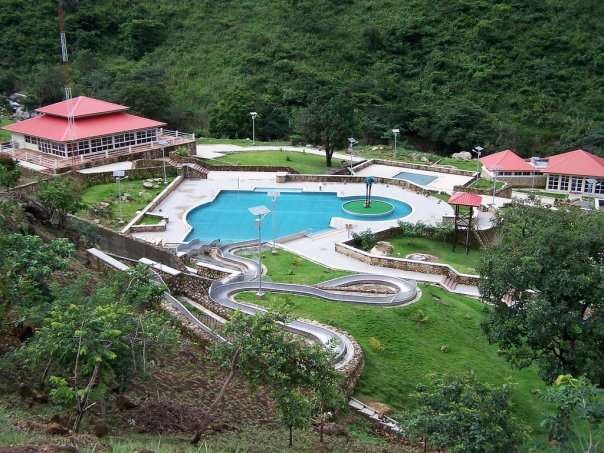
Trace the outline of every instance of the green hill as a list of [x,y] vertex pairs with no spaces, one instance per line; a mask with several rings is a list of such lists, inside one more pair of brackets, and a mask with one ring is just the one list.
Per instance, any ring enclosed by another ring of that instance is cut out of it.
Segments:
[[[132,106],[135,111],[169,121],[174,126],[217,136],[240,137],[250,136],[249,110],[259,111],[258,136],[265,139],[286,138],[297,132],[298,117],[306,107],[320,108],[321,100],[340,96],[354,113],[354,135],[370,143],[382,141],[384,132],[399,125],[411,144],[445,153],[482,143],[492,149],[511,146],[526,154],[553,152],[576,146],[602,151],[604,140],[604,18],[604,3],[594,0],[547,0],[542,2],[519,0],[457,0],[437,2],[429,0],[240,0],[175,2],[168,0],[68,0],[66,20],[75,92],[116,100]],[[4,0],[0,5],[0,49],[0,89],[6,92],[16,88],[29,91],[32,106],[62,97],[55,0]]]

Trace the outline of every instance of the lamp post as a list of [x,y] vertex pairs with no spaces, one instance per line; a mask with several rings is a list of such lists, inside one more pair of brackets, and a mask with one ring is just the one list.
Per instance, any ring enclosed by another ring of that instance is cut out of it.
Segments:
[[480,173],[480,159],[481,155],[484,150],[484,148],[480,146],[475,146],[472,150],[476,155],[477,153],[477,172]]
[[272,220],[271,218],[272,226],[272,233],[273,239],[272,252],[271,250],[272,255],[276,255],[277,251],[276,250],[276,245],[275,241],[276,237],[276,201],[280,195],[280,191],[269,191],[268,194],[272,201]]
[[121,195],[121,190],[120,181],[125,175],[125,171],[123,170],[114,170],[113,172],[113,176],[116,180],[117,189],[118,195],[118,204],[119,214],[118,223],[121,223],[120,224],[124,222],[123,217],[123,213]]
[[397,138],[400,133],[400,129],[396,128],[391,130],[394,136],[394,158],[396,161],[397,155]]
[[499,170],[499,166],[495,166],[494,170],[493,187],[493,202],[492,200],[493,208],[495,205],[495,196],[497,180],[497,174]]
[[250,114],[252,119],[253,133],[253,145],[255,145],[255,119],[258,115],[258,113],[254,111],[250,112]]
[[259,285],[256,294],[257,297],[260,298],[264,296],[264,292],[262,290],[262,239],[261,232],[262,222],[263,218],[271,212],[265,205],[248,208],[248,210],[255,218],[255,222],[258,229],[258,233],[259,251],[258,256],[259,278]]
[[170,143],[169,142],[168,140],[163,140],[163,139],[158,141],[159,146],[160,145],[162,153],[163,173],[163,184],[166,185],[167,183],[166,167],[165,156],[165,146]]
[[350,163],[350,172],[352,175],[352,167],[353,165],[352,160],[352,156],[353,146],[359,143],[358,142],[355,138],[349,137],[351,138],[348,138],[349,145]]

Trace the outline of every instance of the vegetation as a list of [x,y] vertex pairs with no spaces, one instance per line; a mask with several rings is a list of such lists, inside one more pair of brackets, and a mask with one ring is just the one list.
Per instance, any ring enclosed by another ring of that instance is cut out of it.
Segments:
[[[397,126],[402,129],[402,139],[426,147],[448,150],[468,149],[475,144],[486,144],[488,149],[515,148],[524,154],[545,153],[576,146],[601,150],[603,139],[602,55],[604,44],[595,37],[602,28],[603,3],[574,0],[566,3],[474,0],[435,3],[429,0],[352,2],[299,1],[294,8],[281,0],[262,2],[199,3],[193,7],[186,2],[158,1],[125,2],[81,0],[67,3],[66,22],[75,94],[87,94],[130,105],[134,112],[170,122],[170,126],[196,131],[199,135],[240,138],[251,137],[250,110],[258,111],[257,137],[266,140],[304,133],[308,124],[319,141],[341,147],[341,141],[318,135],[321,115],[336,111],[340,138],[348,132],[368,143],[391,141],[390,128]],[[0,67],[0,90],[5,93],[18,89],[26,90],[31,107],[61,99],[62,82],[56,36],[56,3],[51,0],[8,0],[0,5],[1,47],[6,51]]]
[[552,198],[559,199],[564,199],[562,200],[568,199],[568,194],[564,193],[550,192],[540,190],[522,189],[513,189],[515,190],[526,193],[530,194],[534,194],[535,196]]
[[544,424],[548,427],[550,440],[554,440],[560,443],[561,449],[567,451],[581,451],[588,452],[597,451],[600,445],[604,440],[604,393],[585,378],[576,379],[569,375],[561,375],[556,380],[553,386],[549,387],[540,394],[545,401],[554,404],[554,410],[544,419]]
[[498,181],[491,180],[480,178],[471,183],[470,187],[478,189],[488,190],[492,191],[494,186],[497,191],[498,190],[504,187],[505,183]]
[[0,185],[6,188],[7,190],[15,186],[19,180],[21,175],[21,172],[18,167],[16,161],[9,157],[0,156]]
[[494,386],[481,383],[471,374],[463,377],[435,376],[431,383],[418,385],[413,397],[417,409],[409,413],[405,419],[405,425],[410,438],[423,441],[425,453],[427,447],[445,449],[449,452],[519,452],[525,440],[526,429],[512,416],[510,397],[511,392],[510,385]]
[[449,157],[441,159],[437,162],[437,165],[450,166],[454,167],[458,169],[463,170],[475,172],[480,171],[477,160],[466,160],[456,159]]
[[366,229],[368,230],[359,233],[353,232],[352,237],[353,244],[357,247],[365,251],[369,251],[377,244],[377,239],[374,233],[370,229]]
[[259,151],[255,152],[241,152],[231,153],[216,160],[219,164],[280,166],[289,167],[301,173],[312,174],[323,174],[327,172],[328,168],[326,167],[325,160],[320,156],[314,154],[291,151]]
[[372,201],[370,206],[366,207],[366,202],[363,200],[352,200],[344,203],[343,208],[350,212],[355,214],[366,215],[374,215],[378,216],[392,212],[393,208],[392,204],[379,200]]
[[[144,188],[143,185],[144,180],[133,180],[127,179],[120,182],[120,189],[123,197],[121,203],[119,202],[116,183],[108,183],[92,185],[84,189],[81,195],[81,203],[85,209],[80,210],[79,214],[85,217],[91,218],[100,218],[103,223],[115,228],[120,226],[119,220],[121,216],[126,221],[134,216],[136,212],[142,209],[158,195],[165,187],[161,182],[154,188]],[[167,180],[169,184],[175,178],[168,176]],[[107,203],[106,207],[100,203]]]
[[537,364],[542,378],[550,384],[562,373],[588,377],[595,385],[604,385],[604,323],[602,319],[604,299],[604,216],[571,207],[554,211],[538,206],[515,205],[498,212],[498,223],[502,236],[501,241],[486,253],[479,268],[481,277],[480,288],[482,298],[494,306],[484,324],[484,329],[490,341],[498,344],[507,358],[516,366],[521,367]]
[[[6,131],[0,129],[0,143],[7,142],[5,141],[10,141],[11,137],[11,136],[10,132]],[[13,123],[13,121],[7,118],[4,118],[0,117],[0,127],[3,126]]]
[[80,201],[81,187],[74,179],[66,177],[55,177],[47,181],[41,181],[38,185],[37,197],[44,206],[51,212],[53,221],[61,224],[64,220],[66,214],[74,214],[81,206]]
[[[534,369],[514,370],[498,352],[497,348],[489,344],[481,332],[480,325],[489,312],[489,308],[475,300],[450,293],[434,286],[422,286],[422,298],[417,302],[408,306],[391,309],[361,306],[290,295],[267,294],[264,299],[257,299],[254,293],[239,294],[238,298],[260,304],[276,310],[286,310],[291,316],[315,320],[345,330],[359,342],[365,354],[365,367],[356,390],[356,397],[386,403],[400,414],[412,404],[411,395],[418,383],[428,383],[432,373],[459,375],[472,371],[481,382],[499,386],[509,381],[516,383],[511,390],[512,412],[537,433],[541,433],[540,423],[545,405],[532,392],[543,387]],[[264,254],[263,262],[268,267],[268,277],[275,281],[303,283],[317,283],[342,275],[340,271],[334,271],[280,251],[278,255]],[[447,352],[441,352],[441,347],[446,344],[448,348]],[[287,269],[295,269],[292,275],[288,274]],[[376,348],[376,338],[381,346]]]
[[[234,315],[225,326],[224,334],[230,341],[216,344],[212,352],[228,373],[221,389],[208,411],[212,410],[224,395],[226,388],[237,372],[244,376],[254,387],[262,385],[269,387],[276,402],[282,423],[289,429],[289,447],[293,444],[293,428],[304,428],[310,425],[312,412],[317,412],[320,419],[321,443],[323,439],[323,426],[326,413],[335,409],[342,401],[341,389],[339,383],[340,376],[332,366],[333,356],[319,345],[305,345],[282,330],[278,324],[286,321],[286,316],[268,312],[262,315],[250,316],[239,313]],[[193,442],[198,443],[202,435],[199,431]]]
[[467,256],[463,246],[459,244],[454,252],[452,249],[452,243],[436,239],[423,238],[419,237],[397,236],[388,239],[394,249],[393,256],[400,257],[404,257],[409,254],[416,253],[428,254],[437,257],[436,262],[448,264],[463,273],[476,273],[482,254],[481,250],[474,248],[470,248]]

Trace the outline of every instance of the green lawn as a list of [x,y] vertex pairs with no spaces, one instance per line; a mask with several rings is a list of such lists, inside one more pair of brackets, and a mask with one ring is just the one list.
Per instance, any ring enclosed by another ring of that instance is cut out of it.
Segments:
[[564,193],[550,192],[540,190],[522,189],[514,189],[521,192],[537,195],[536,196],[553,198],[560,199],[568,199],[568,194]]
[[[0,129],[0,142],[5,142],[10,140],[11,138],[11,134],[7,131]],[[10,119],[6,118],[0,118],[0,127],[5,125],[12,124],[14,121]]]
[[[473,182],[470,186],[470,187],[480,189],[484,189],[491,190],[493,189],[494,181],[485,179],[483,178],[479,178],[479,179]],[[495,184],[496,190],[498,190],[504,187],[505,183],[504,183],[500,181],[496,181]]]
[[[133,199],[132,201],[120,203],[117,202],[117,190],[116,183],[110,183],[94,185],[85,189],[81,197],[81,201],[87,206],[93,206],[100,202],[111,203],[111,219],[106,219],[101,218],[102,223],[108,226],[115,228],[122,226],[118,221],[120,214],[120,204],[123,215],[123,220],[126,222],[133,218],[136,212],[143,208],[166,187],[160,183],[160,187],[155,189],[146,189],[142,186],[144,180],[125,180],[120,183],[122,194],[126,193],[130,194]],[[87,218],[91,218],[95,216],[87,209],[82,209],[79,214]],[[175,179],[172,177],[168,177],[168,183]]]
[[[397,411],[405,410],[409,402],[408,396],[418,382],[426,382],[432,373],[466,373],[472,371],[483,381],[498,384],[510,381],[515,383],[513,394],[514,411],[520,419],[526,422],[541,437],[542,432],[538,425],[545,406],[533,393],[533,389],[544,388],[534,369],[515,370],[511,368],[506,360],[497,353],[497,347],[488,343],[479,326],[489,308],[473,299],[449,293],[437,287],[421,285],[422,295],[421,300],[409,306],[393,308],[378,308],[326,301],[307,297],[269,294],[259,301],[253,293],[240,294],[238,298],[258,303],[271,308],[290,311],[293,316],[311,319],[345,330],[359,342],[365,354],[365,367],[356,391],[357,397],[373,399],[389,404]],[[264,253],[269,277],[274,281],[316,283],[342,274],[280,251],[277,257]],[[377,338],[383,347],[381,353],[372,349],[369,343],[371,337]],[[448,345],[448,353],[441,352],[441,346]]]
[[474,172],[479,171],[477,161],[475,160],[466,160],[456,159],[449,157],[440,160],[437,165],[442,165],[451,166],[463,170],[472,171]]
[[[325,157],[313,154],[291,151],[259,151],[255,152],[244,152],[227,154],[223,157],[210,161],[219,164],[242,165],[286,166],[292,168],[301,173],[312,174],[322,174],[327,173],[329,169],[325,163]],[[337,169],[339,163],[334,159],[332,169]]]
[[[202,145],[209,144],[230,144],[240,146],[254,146],[251,139],[237,139],[202,137],[196,139],[197,143]],[[264,141],[256,140],[255,145],[257,146],[261,145],[276,146],[291,146],[290,142],[285,140],[279,141]]]
[[148,215],[144,215],[137,224],[142,225],[154,225],[158,224],[161,220],[159,217]]
[[383,201],[377,200],[372,201],[369,207],[365,206],[365,199],[360,199],[358,200],[352,200],[345,203],[342,208],[350,212],[363,215],[376,215],[388,213],[393,211],[393,207],[392,204]]
[[436,256],[439,258],[438,262],[449,264],[462,273],[476,273],[476,269],[480,261],[481,251],[475,248],[471,248],[468,255],[465,254],[465,249],[462,244],[458,244],[454,253],[452,250],[452,244],[446,242],[425,238],[400,236],[388,239],[394,248],[393,256],[402,258],[411,253],[424,253]]

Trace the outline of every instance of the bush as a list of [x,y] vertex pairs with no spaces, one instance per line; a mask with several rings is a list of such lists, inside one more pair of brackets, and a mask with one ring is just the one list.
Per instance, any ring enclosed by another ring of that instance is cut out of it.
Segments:
[[381,342],[378,338],[374,337],[370,337],[369,340],[369,345],[373,351],[378,353],[383,351],[385,349],[384,348]]
[[185,147],[178,147],[174,152],[175,155],[181,157],[188,157],[191,155],[190,150],[189,148]]
[[374,247],[377,242],[377,240],[375,236],[370,229],[360,233],[352,233],[353,242],[356,247],[361,249],[365,251],[369,251]]
[[453,232],[453,225],[449,224],[441,223],[433,226],[418,222],[414,224],[409,222],[399,221],[399,225],[402,231],[403,235],[410,237],[415,237],[431,239],[442,241],[446,241],[450,240]]

